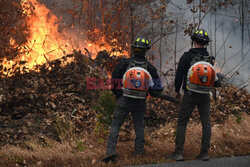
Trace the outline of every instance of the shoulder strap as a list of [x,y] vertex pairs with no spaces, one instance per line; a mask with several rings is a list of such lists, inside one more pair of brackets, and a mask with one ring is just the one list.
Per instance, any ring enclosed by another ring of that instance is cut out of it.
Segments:
[[194,53],[196,54],[191,54],[191,60],[190,64],[191,66],[197,62],[202,61],[208,62],[209,63],[213,65],[214,65],[214,57],[212,56],[204,56],[198,53]]
[[148,63],[146,62],[142,62],[134,60],[131,60],[127,68],[127,70],[134,67],[141,67],[147,70],[148,70]]

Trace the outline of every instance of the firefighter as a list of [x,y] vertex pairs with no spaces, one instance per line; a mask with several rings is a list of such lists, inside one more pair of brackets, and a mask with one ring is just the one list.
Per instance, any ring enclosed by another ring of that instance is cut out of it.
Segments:
[[[202,142],[200,152],[200,154],[195,158],[204,161],[209,160],[208,152],[210,146],[211,134],[210,111],[210,93],[212,86],[219,87],[221,82],[217,80],[215,72],[213,68],[214,62],[214,57],[211,56],[210,57],[206,47],[210,41],[208,34],[204,29],[198,29],[193,33],[191,37],[193,48],[183,54],[180,59],[177,69],[175,77],[175,90],[177,99],[181,99],[180,90],[182,85],[184,93],[181,103],[178,116],[177,131],[175,142],[175,150],[172,155],[166,157],[170,159],[178,161],[183,161],[184,159],[183,155],[182,155],[185,138],[186,127],[192,112],[197,105],[199,111],[200,117],[202,124]],[[207,73],[206,76],[201,76],[204,72]],[[190,83],[191,81],[195,81],[194,83]],[[209,83],[206,81],[210,80]]]
[[[110,128],[110,132],[107,144],[106,157],[101,160],[105,162],[113,161],[117,158],[116,145],[120,128],[128,114],[131,112],[134,124],[134,128],[136,135],[134,143],[134,155],[142,155],[144,152],[144,116],[146,108],[146,102],[145,100],[148,93],[153,97],[162,92],[162,86],[156,69],[151,63],[146,60],[145,55],[150,48],[148,39],[143,38],[137,38],[135,42],[131,45],[133,56],[127,59],[122,59],[115,68],[112,74],[112,81],[114,81],[114,86],[111,91],[115,94],[117,102],[115,111],[113,117],[112,123]],[[122,85],[122,89],[119,88],[119,85]],[[143,77],[143,80],[139,79]],[[123,83],[119,83],[120,80]]]

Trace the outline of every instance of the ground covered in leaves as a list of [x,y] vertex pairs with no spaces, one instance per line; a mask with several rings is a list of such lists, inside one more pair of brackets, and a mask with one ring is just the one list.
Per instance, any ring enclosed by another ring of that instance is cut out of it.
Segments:
[[[109,74],[113,67],[112,62],[117,62],[116,58],[110,58],[106,52],[101,52],[97,59],[93,60],[75,51],[75,52],[62,58],[37,67],[37,71],[31,71],[22,73],[18,69],[12,77],[1,77],[0,84],[0,144],[1,148],[0,153],[0,163],[6,166],[98,166],[105,165],[98,161],[105,155],[105,147],[108,135],[108,129],[104,127],[109,124],[112,119],[109,116],[105,123],[100,119],[110,115],[104,115],[105,107],[106,103],[96,108],[100,102],[100,96],[102,96],[102,90],[94,89],[90,90],[86,88],[88,77],[94,77],[103,79],[107,79]],[[250,96],[246,90],[241,90],[231,86],[225,85],[217,90],[217,101],[212,99],[211,108],[211,117],[213,128],[213,135],[210,153],[211,157],[244,155],[249,154],[250,142],[249,130],[250,126],[249,108]],[[175,128],[177,119],[178,110],[178,106],[169,102],[151,97],[147,99],[147,109],[145,117],[146,135],[146,154],[142,157],[133,157],[131,154],[133,150],[133,141],[135,137],[133,129],[133,124],[130,116],[126,121],[122,127],[119,138],[118,147],[119,158],[117,164],[109,164],[114,166],[165,162],[164,156],[173,151],[174,147]],[[187,159],[193,159],[199,151],[201,132],[201,127],[199,121],[199,115],[197,109],[193,113],[188,126],[187,139],[184,154]],[[112,101],[112,97],[106,96],[111,99],[107,101]],[[70,61],[69,63],[65,64],[66,61]],[[107,109],[111,110],[112,106]]]

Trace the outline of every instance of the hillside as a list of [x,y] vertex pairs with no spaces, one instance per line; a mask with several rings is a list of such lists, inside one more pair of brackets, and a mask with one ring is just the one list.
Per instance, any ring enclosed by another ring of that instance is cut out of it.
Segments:
[[[111,120],[112,110],[115,103],[114,98],[109,90],[90,89],[86,89],[87,81],[87,77],[94,77],[106,80],[115,63],[109,63],[119,61],[116,57],[105,57],[106,52],[100,52],[99,57],[94,61],[87,56],[76,51],[72,54],[37,67],[37,71],[33,71],[22,73],[16,69],[15,74],[10,77],[2,77],[0,81],[0,130],[1,138],[0,163],[6,166],[81,166],[99,166],[105,165],[98,161],[105,155],[105,147],[108,134],[108,128]],[[217,91],[217,102],[212,99],[211,110],[211,117],[213,128],[212,146],[210,153],[211,157],[246,155],[249,154],[250,132],[249,130],[250,114],[249,106],[250,96],[246,90],[240,90],[232,86],[225,85]],[[146,135],[146,154],[142,157],[136,158],[131,155],[133,148],[133,142],[135,135],[133,131],[133,125],[131,118],[127,119],[121,130],[118,143],[118,152],[120,156],[117,163],[110,166],[115,166],[161,162],[165,162],[164,156],[172,152],[174,148],[174,143],[175,129],[178,111],[178,106],[163,100],[150,97],[147,100],[147,112],[145,117]],[[193,159],[199,150],[201,131],[201,127],[197,110],[195,110],[188,126],[186,144],[184,154],[188,159]]]

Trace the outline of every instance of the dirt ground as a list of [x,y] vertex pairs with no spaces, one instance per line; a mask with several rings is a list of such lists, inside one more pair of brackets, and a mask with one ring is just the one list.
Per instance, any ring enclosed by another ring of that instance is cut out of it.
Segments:
[[[37,144],[36,139],[26,142],[27,148],[20,147],[11,145],[7,145],[2,148],[0,152],[0,160],[1,166],[107,166],[107,165],[100,161],[105,154],[105,147],[107,139],[107,134],[104,139],[100,138],[95,134],[87,134],[87,133],[80,138],[70,140],[63,143],[59,143],[46,138],[44,139],[46,144]],[[145,137],[146,141],[145,146],[145,155],[135,157],[132,155],[133,149],[134,132],[131,132],[131,139],[126,141],[122,141],[122,133],[120,136],[117,146],[118,157],[117,162],[108,164],[109,167],[130,165],[151,164],[168,162],[164,158],[174,150],[175,126],[176,122],[163,125],[153,132],[148,133],[146,128],[146,133]],[[244,113],[240,122],[237,121],[235,116],[230,116],[223,125],[213,125],[212,130],[212,135],[211,146],[209,154],[211,158],[220,157],[229,157],[243,155],[249,155],[250,141],[250,116]],[[200,124],[191,120],[188,125],[186,136],[186,141],[184,151],[184,157],[188,160],[192,160],[199,153],[202,130]]]

